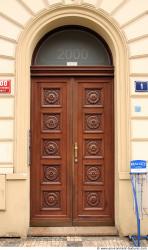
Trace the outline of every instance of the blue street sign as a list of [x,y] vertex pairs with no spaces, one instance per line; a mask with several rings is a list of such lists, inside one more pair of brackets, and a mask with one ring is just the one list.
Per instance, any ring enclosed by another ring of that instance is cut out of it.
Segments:
[[132,160],[130,163],[131,174],[132,173],[147,173],[147,162],[144,160]]

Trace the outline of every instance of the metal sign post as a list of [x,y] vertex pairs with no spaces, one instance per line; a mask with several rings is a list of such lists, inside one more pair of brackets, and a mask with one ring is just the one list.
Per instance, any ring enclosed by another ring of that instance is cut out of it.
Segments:
[[[148,241],[148,235],[144,236],[141,236],[141,219],[143,219],[143,216],[146,215],[148,216],[148,194],[147,190],[145,190],[148,186],[148,174],[146,161],[140,160],[133,160],[135,161],[131,161],[130,167],[131,171],[130,172],[130,176],[132,187],[134,204],[134,208],[136,216],[137,226],[137,235],[133,235],[129,236],[129,239],[133,241],[134,245],[139,247],[140,245],[140,240],[143,239],[147,239]],[[144,197],[144,194],[147,193],[147,197]],[[146,205],[146,200],[144,199],[147,199],[147,203]]]

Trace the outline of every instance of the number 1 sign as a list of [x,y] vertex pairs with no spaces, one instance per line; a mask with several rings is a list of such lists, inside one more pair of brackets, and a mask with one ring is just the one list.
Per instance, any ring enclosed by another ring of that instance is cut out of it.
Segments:
[[0,80],[0,93],[5,93],[10,94],[11,92],[11,80]]

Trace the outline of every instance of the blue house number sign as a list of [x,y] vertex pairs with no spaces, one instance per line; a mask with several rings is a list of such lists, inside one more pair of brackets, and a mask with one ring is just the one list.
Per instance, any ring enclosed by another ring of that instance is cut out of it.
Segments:
[[130,167],[131,173],[147,173],[147,162],[144,160],[132,160],[130,163]]
[[148,81],[135,81],[135,92],[148,92]]

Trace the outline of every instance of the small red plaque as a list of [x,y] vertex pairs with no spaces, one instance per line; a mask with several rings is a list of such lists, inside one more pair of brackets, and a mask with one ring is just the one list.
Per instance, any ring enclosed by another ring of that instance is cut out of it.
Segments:
[[11,92],[11,80],[0,80],[0,93],[6,93],[10,94]]

